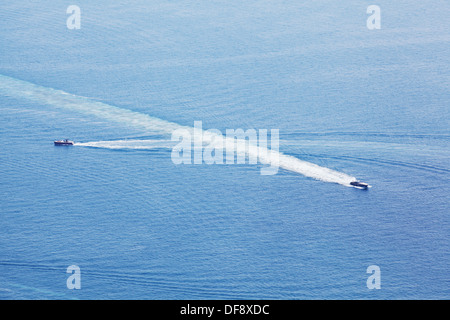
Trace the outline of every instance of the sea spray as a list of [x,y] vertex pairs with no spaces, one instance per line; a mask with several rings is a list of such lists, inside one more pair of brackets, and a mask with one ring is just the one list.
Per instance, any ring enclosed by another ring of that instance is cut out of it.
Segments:
[[[170,135],[176,130],[184,130],[191,134],[200,134],[191,127],[184,126],[157,118],[141,113],[117,107],[83,97],[67,93],[63,91],[41,86],[6,76],[0,74],[0,94],[21,99],[26,99],[42,104],[50,105],[54,107],[98,117],[106,120],[129,125],[143,130],[149,133],[155,133],[163,135]],[[302,175],[323,181],[337,183],[348,186],[350,182],[355,180],[355,178],[343,173],[286,155],[278,151],[268,149],[267,147],[251,145],[247,141],[237,139],[232,141],[228,140],[226,136],[220,136],[216,131],[215,136],[218,140],[224,139],[225,143],[236,143],[237,147],[237,152],[245,152],[247,156],[253,157],[257,156],[259,162],[271,166],[278,166],[284,169],[302,174]],[[101,147],[100,141],[96,146],[94,142],[90,142],[91,146]],[[142,143],[139,148],[145,149],[145,142]],[[211,135],[211,131],[207,131],[206,135]],[[203,136],[205,131],[201,130]],[[107,147],[105,143],[102,147]],[[150,144],[154,144],[153,140]]]

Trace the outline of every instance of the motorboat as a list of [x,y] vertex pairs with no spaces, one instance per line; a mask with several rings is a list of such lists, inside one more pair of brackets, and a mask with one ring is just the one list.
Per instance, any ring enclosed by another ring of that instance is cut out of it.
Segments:
[[54,145],[57,146],[70,146],[74,145],[74,142],[67,139],[63,139],[65,140],[58,140],[54,141]]
[[366,190],[370,187],[367,183],[365,183],[357,181],[354,181],[350,182],[350,185],[354,186],[354,187]]

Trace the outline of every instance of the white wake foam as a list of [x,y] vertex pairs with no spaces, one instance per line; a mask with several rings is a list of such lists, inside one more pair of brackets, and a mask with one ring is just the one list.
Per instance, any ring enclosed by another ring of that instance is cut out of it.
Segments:
[[78,142],[74,143],[75,146],[92,147],[96,148],[117,149],[147,150],[158,149],[170,149],[175,145],[171,141],[161,140],[142,140],[129,139],[125,140],[102,141],[84,142]]
[[[142,129],[149,133],[153,133],[171,135],[174,130],[185,129],[191,134],[200,134],[191,127],[182,126],[178,124],[150,116],[146,114],[112,106],[104,103],[91,100],[87,98],[70,94],[60,90],[44,87],[6,76],[0,75],[0,93],[7,96],[29,100],[74,112],[74,111]],[[236,140],[236,153],[245,152],[248,157],[256,157],[260,163],[275,166],[323,181],[337,183],[348,186],[350,182],[357,179],[344,173],[310,163],[280,152],[257,146],[248,146],[248,142],[244,140]],[[85,146],[116,149],[143,149],[166,148],[172,147],[164,140],[120,140],[116,141],[104,141],[77,143],[78,146]],[[216,141],[223,139],[226,145],[235,141],[220,135],[215,135]],[[212,133],[203,131],[200,132],[207,138]]]

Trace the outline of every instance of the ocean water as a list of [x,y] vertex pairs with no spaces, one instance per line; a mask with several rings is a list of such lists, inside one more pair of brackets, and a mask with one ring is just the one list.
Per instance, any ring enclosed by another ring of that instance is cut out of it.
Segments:
[[[67,29],[67,4],[44,0],[1,3],[0,15],[0,299],[450,299],[449,213],[450,135],[450,28],[447,22],[450,3],[443,1],[377,1],[381,9],[381,30],[368,30],[366,25],[368,1],[325,1],[306,3],[295,1],[266,1],[234,3],[227,1],[76,1],[81,10],[81,29]],[[276,175],[260,175],[266,164],[174,164],[171,158],[173,130],[194,127],[194,121],[202,121],[203,129],[279,129],[282,165]],[[67,289],[67,266],[78,265],[81,272],[81,289]],[[367,267],[377,264],[381,271],[381,289],[369,290]],[[373,186],[366,191],[347,186],[354,177]],[[53,140],[69,138],[77,143],[72,147],[53,147]]]

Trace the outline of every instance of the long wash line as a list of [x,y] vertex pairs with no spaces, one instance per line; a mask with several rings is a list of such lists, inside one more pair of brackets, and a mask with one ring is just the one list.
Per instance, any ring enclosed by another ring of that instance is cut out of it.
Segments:
[[[202,139],[202,144],[205,140],[214,151],[225,150],[232,145],[237,156],[244,155],[248,159],[257,159],[257,163],[268,165],[261,169],[261,174],[275,174],[281,168],[307,176],[322,181],[336,183],[346,186],[352,186],[350,183],[356,180],[353,176],[327,168],[319,166],[282,153],[274,148],[269,149],[267,145],[256,145],[236,135],[230,137],[213,130],[206,130],[196,127],[183,126],[176,123],[167,121],[141,113],[95,101],[88,98],[67,93],[63,91],[41,86],[28,82],[6,76],[0,74],[0,94],[18,99],[24,99],[35,102],[41,105],[45,105],[93,116],[106,120],[131,126],[149,133],[172,136],[173,141],[179,138],[179,143],[172,152],[172,161],[177,152],[183,151],[183,142],[189,141],[190,136],[194,140],[200,135]],[[272,132],[272,139],[276,136],[277,132]],[[181,158],[185,155],[180,152]]]

